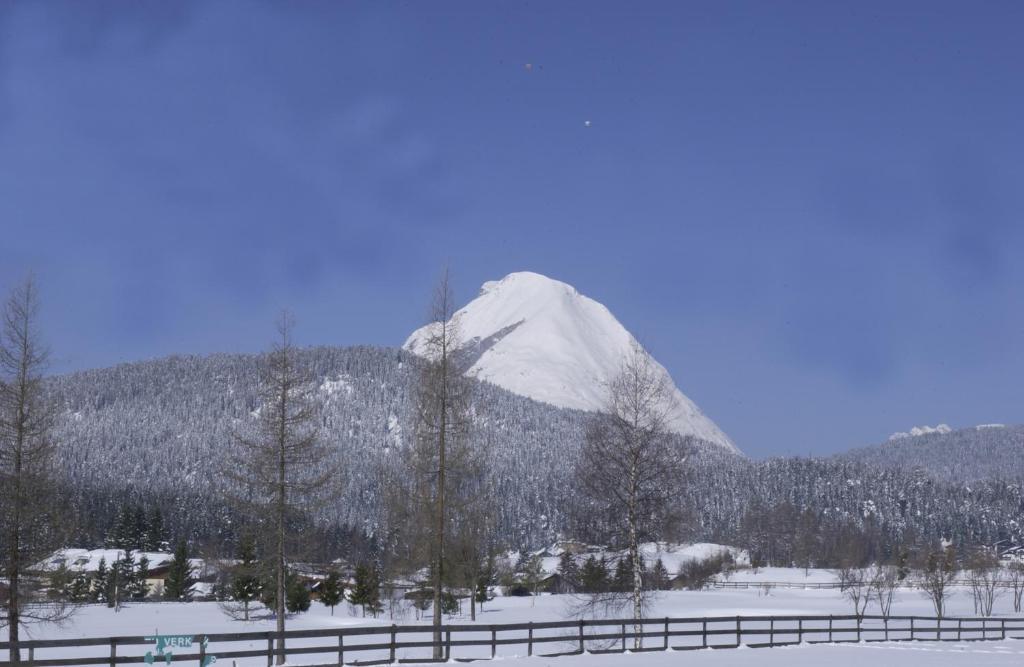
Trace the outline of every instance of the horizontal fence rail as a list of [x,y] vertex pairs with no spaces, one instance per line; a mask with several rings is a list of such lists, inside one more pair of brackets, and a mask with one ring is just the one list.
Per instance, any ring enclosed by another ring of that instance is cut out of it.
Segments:
[[[22,664],[44,667],[92,665],[155,664],[194,662],[200,667],[250,658],[250,664],[272,664],[276,657],[318,656],[311,665],[328,666],[432,662],[433,648],[439,647],[444,660],[468,661],[517,656],[555,656],[632,651],[655,651],[782,646],[803,643],[910,641],[970,641],[1024,639],[1024,617],[969,617],[943,618],[912,616],[725,616],[690,618],[609,619],[493,624],[442,624],[439,643],[435,641],[432,625],[389,625],[290,631],[283,633],[285,648],[281,648],[275,631],[20,641]],[[0,643],[0,667],[11,665],[9,643]],[[514,653],[506,652],[506,647],[517,647]]]
[[[817,590],[834,590],[843,589],[849,585],[836,581],[817,582],[779,581],[733,580],[729,581],[712,581],[707,584],[709,588],[732,589],[751,589],[766,588]],[[956,580],[949,583],[950,586],[970,587],[972,583],[967,580]],[[900,583],[899,588],[920,588],[919,584],[911,580]],[[1006,581],[1001,581],[994,584],[997,588],[1011,588],[1015,585]]]

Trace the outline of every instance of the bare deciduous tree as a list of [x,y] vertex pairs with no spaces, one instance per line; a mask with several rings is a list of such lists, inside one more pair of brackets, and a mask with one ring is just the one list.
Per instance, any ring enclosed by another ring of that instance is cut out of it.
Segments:
[[975,613],[985,616],[991,616],[995,601],[1001,592],[1004,580],[1003,573],[996,555],[991,549],[981,548],[972,553],[967,564],[967,574],[973,597]]
[[[679,485],[684,476],[684,454],[681,446],[668,431],[672,389],[667,376],[634,340],[629,352],[616,376],[609,382],[604,409],[593,417],[582,448],[576,477],[578,489],[594,508],[612,521],[616,539],[625,545],[631,563],[641,563],[639,543],[665,529],[664,522],[670,520],[664,510],[675,505]],[[644,613],[642,567],[632,567],[632,597],[633,619],[640,620]],[[634,627],[634,648],[642,648],[642,625],[638,622]]]
[[[449,578],[446,569],[448,543],[453,520],[465,499],[477,466],[469,440],[471,428],[471,384],[464,376],[463,356],[459,352],[461,340],[447,268],[437,285],[431,307],[430,320],[424,337],[415,351],[421,357],[417,382],[415,439],[411,458],[413,491],[412,496],[418,508],[410,508],[411,523],[405,522],[412,534],[408,536],[421,546],[418,550],[429,564],[433,593],[434,659],[442,658],[441,630],[443,589]],[[430,516],[415,517],[418,511],[428,511]]]
[[850,566],[844,566],[837,571],[837,576],[843,596],[850,601],[857,616],[863,616],[870,599],[871,581],[866,570],[860,567]]
[[493,518],[495,504],[486,487],[474,495],[473,499],[460,508],[453,527],[448,559],[449,563],[450,579],[469,592],[471,620],[476,620],[476,592],[481,578],[496,554]]
[[335,478],[328,450],[319,439],[317,407],[314,394],[316,387],[310,374],[302,365],[292,339],[293,319],[285,312],[277,322],[278,339],[261,361],[259,384],[260,401],[256,423],[236,432],[236,449],[225,471],[226,476],[234,482],[233,499],[254,518],[267,524],[264,534],[270,538],[275,586],[274,602],[278,636],[277,665],[285,662],[283,633],[285,628],[288,545],[290,541],[289,523],[308,512],[311,506],[328,498]]
[[1014,612],[1019,613],[1022,611],[1022,601],[1024,601],[1024,561],[1016,561],[1010,563],[1007,568],[1006,576],[1007,584],[1011,589],[1013,596],[1013,606]]
[[946,546],[927,555],[920,575],[919,586],[932,603],[937,617],[943,618],[946,606],[946,602],[951,594],[950,588],[958,574],[955,549],[951,546]]
[[868,576],[871,594],[879,604],[880,614],[884,617],[889,617],[895,593],[899,583],[899,574],[898,569],[895,565],[877,564],[870,569]]
[[69,615],[71,608],[62,603],[35,599],[27,570],[51,554],[61,544],[57,529],[56,487],[51,476],[54,467],[55,446],[52,430],[56,407],[43,386],[43,375],[47,366],[48,350],[41,342],[38,327],[39,302],[35,284],[31,278],[13,290],[5,306],[0,334],[0,571],[8,584],[5,599],[1,600],[3,614],[2,623],[8,626],[11,664],[20,664],[19,631],[22,625],[34,621],[62,621]]

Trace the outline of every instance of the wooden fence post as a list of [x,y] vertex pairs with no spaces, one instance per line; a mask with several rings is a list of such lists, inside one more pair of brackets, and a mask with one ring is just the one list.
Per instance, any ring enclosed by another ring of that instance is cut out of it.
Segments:
[[451,659],[451,650],[452,646],[451,641],[451,630],[446,628],[445,635],[445,660],[447,661]]
[[889,629],[888,620],[889,622],[888,616],[884,616],[884,637],[887,642],[889,639]]
[[798,644],[803,643],[803,619],[798,619]]
[[667,651],[669,647],[669,618],[665,616],[664,625],[664,635],[663,650]]
[[737,647],[741,645],[741,620],[738,615],[736,618],[736,643]]
[[584,647],[584,622],[582,619],[579,623],[579,653],[582,654],[585,652]]
[[28,661],[30,666],[34,664],[34,647],[30,646],[28,649]]
[[833,642],[833,616],[831,615],[829,616],[828,633],[828,640],[830,643]]
[[958,619],[957,636],[957,640],[960,641],[962,636],[962,626],[963,620],[962,618]]
[[857,634],[857,643],[861,642],[861,630],[862,618],[859,614],[856,616]]
[[491,658],[493,659],[496,655],[496,636],[497,632],[495,626],[491,625]]
[[206,642],[204,642],[202,637],[200,638],[199,655],[199,667],[206,667],[205,664]]
[[774,617],[770,620],[769,647],[774,647]]
[[704,618],[702,624],[702,648],[708,648],[707,623],[707,618]]
[[1006,619],[1001,619],[1001,637],[1004,641],[1006,638]]
[[272,667],[273,663],[273,632],[268,631],[267,636],[267,667]]
[[396,659],[396,630],[397,626],[393,623],[391,627],[390,640],[390,662],[394,663]]
[[117,657],[116,652],[116,638],[110,637],[110,667],[116,667],[116,661]]
[[533,622],[530,620],[528,630],[528,656],[532,656],[533,650]]
[[915,638],[915,618],[911,616],[910,623],[910,639],[913,641]]
[[344,635],[342,631],[339,631],[338,638],[338,667],[343,667],[344,663]]
[[621,649],[624,653],[626,649],[626,628],[625,624],[621,624]]

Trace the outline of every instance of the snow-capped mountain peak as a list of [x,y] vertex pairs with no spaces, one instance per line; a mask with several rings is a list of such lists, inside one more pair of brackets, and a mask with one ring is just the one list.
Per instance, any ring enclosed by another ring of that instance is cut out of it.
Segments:
[[889,436],[889,441],[893,441],[908,438],[934,434],[947,434],[952,432],[952,428],[943,422],[934,427],[926,425],[913,427],[908,432],[896,432]]
[[[557,406],[592,411],[599,410],[605,401],[606,384],[617,372],[635,340],[605,306],[581,294],[570,285],[533,272],[511,273],[501,280],[484,283],[478,296],[454,315],[465,351],[471,355],[472,363],[467,373],[518,394]],[[694,403],[672,384],[670,427],[677,433],[695,436],[738,452],[734,444]],[[412,334],[402,347],[415,353],[421,353],[432,326],[428,324]],[[667,375],[667,371],[655,361],[656,367]]]

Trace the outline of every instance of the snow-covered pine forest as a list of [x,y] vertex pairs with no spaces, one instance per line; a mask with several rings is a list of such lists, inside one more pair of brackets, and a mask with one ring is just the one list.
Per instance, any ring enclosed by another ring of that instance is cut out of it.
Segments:
[[[885,556],[899,543],[949,539],[966,544],[1021,541],[1023,427],[968,430],[910,438],[832,458],[779,458],[759,462],[694,440],[684,501],[689,534],[663,537],[714,541],[747,547],[764,558],[786,564],[805,558],[827,566],[831,555],[855,542],[864,545],[866,558]],[[232,517],[223,498],[223,465],[234,444],[233,431],[259,407],[256,390],[257,355],[177,356],[54,377],[48,382],[61,407],[56,436],[62,473],[75,499],[76,545],[100,545],[124,506],[162,507],[169,532],[228,552],[234,539]],[[411,398],[415,357],[402,350],[378,347],[318,347],[301,352],[319,384],[320,431],[338,465],[342,497],[319,509],[309,530],[314,555],[332,556],[352,550],[371,550],[379,524],[378,483],[381,467],[399,465],[412,429]],[[584,535],[572,523],[574,497],[567,482],[583,440],[587,413],[533,401],[484,382],[476,382],[473,409],[475,442],[487,447],[498,503],[498,533],[506,548],[519,549],[548,543],[560,535],[601,543],[607,536],[592,524]]]

